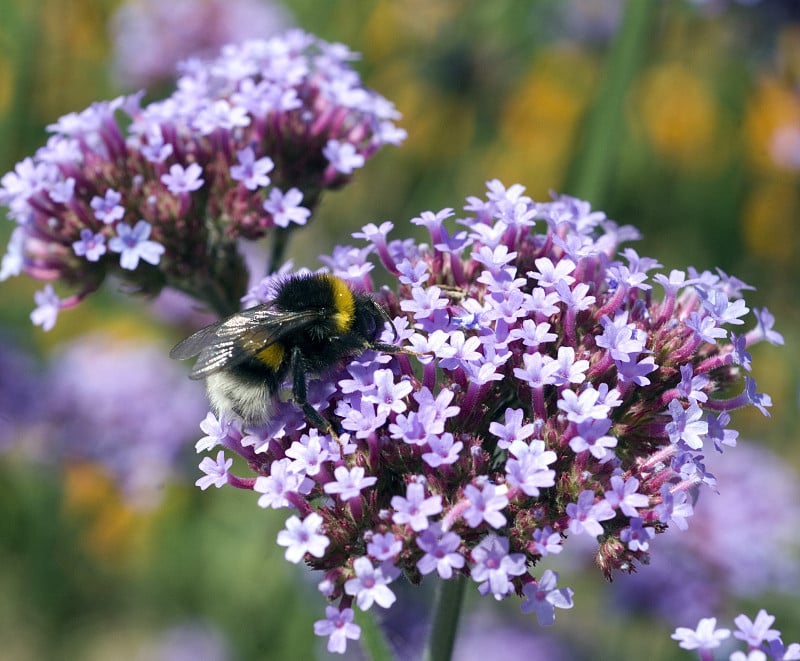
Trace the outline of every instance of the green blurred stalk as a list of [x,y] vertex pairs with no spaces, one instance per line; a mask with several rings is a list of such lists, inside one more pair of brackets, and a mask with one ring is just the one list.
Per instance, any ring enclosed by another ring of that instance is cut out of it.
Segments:
[[466,581],[463,576],[457,575],[452,580],[438,580],[432,624],[426,650],[423,657],[424,661],[449,661],[452,656],[458,625],[462,608]]
[[359,641],[365,654],[370,661],[394,661],[394,656],[384,635],[377,621],[371,612],[366,612],[354,607],[355,619],[355,623],[361,627],[361,633]]
[[628,91],[638,71],[645,63],[655,24],[655,20],[660,3],[656,0],[628,0],[619,32],[609,54],[600,87],[584,125],[582,135],[566,180],[565,190],[568,194],[591,202],[594,208],[599,208],[606,204],[608,187],[616,169],[624,132],[624,106]]

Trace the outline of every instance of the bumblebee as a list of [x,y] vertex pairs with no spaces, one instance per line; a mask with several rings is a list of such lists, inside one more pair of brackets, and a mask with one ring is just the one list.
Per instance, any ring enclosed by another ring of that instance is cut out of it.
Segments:
[[266,422],[270,416],[273,403],[286,378],[291,375],[293,399],[313,425],[325,433],[336,435],[330,423],[307,402],[307,375],[321,373],[344,359],[356,357],[368,349],[390,353],[406,352],[399,347],[374,341],[386,322],[395,329],[386,310],[370,295],[353,291],[344,280],[329,274],[292,275],[281,282],[272,301],[244,310],[200,330],[177,344],[170,352],[170,358],[182,360],[197,357],[189,378],[205,380],[210,403],[216,413],[233,412],[250,424]]

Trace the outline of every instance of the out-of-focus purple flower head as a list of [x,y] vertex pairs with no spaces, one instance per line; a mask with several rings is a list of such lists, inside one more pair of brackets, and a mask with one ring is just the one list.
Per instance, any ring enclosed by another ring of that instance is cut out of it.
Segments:
[[[392,316],[397,333],[387,326],[379,340],[413,348],[417,356],[368,353],[309,382],[309,401],[338,430],[338,441],[309,427],[297,407],[282,401],[266,426],[241,430],[241,421],[222,419],[227,430],[206,437],[200,447],[216,452],[215,444],[244,456],[256,477],[227,476],[228,485],[258,490],[260,505],[295,510],[281,540],[287,556],[325,572],[324,594],[350,616],[350,607],[392,604],[390,581],[401,571],[412,583],[435,571],[443,580],[466,573],[482,593],[500,600],[513,593],[527,595],[522,609],[551,624],[555,609],[572,606],[572,592],[553,571],[534,576],[528,570],[544,555],[585,536],[593,540],[597,565],[607,575],[646,563],[656,542],[652,536],[670,526],[687,527],[695,489],[715,482],[703,463],[705,454],[736,444],[727,412],[751,404],[766,412],[770,398],[758,392],[739,359],[746,344],[768,338],[763,332],[742,332],[745,284],[720,272],[658,273],[659,263],[621,245],[639,235],[631,226],[620,226],[582,201],[564,196],[539,204],[524,195],[524,188],[490,181],[485,199],[469,198],[465,216],[452,221],[453,209],[424,213],[410,222],[426,227],[431,240],[424,244],[390,237],[393,223],[369,224],[353,236],[366,242],[376,266],[354,271],[352,256],[359,251],[343,247],[324,260],[333,273],[376,295]],[[379,265],[397,283],[376,293],[371,278]],[[224,481],[223,458],[205,463],[215,484]],[[252,302],[269,300],[269,286],[254,289]],[[344,637],[331,637],[328,649],[342,650]],[[332,613],[318,629],[332,632]],[[394,552],[383,551],[389,534]],[[744,338],[736,347],[731,331]]]
[[119,7],[111,20],[110,29],[114,51],[114,69],[122,83],[133,88],[148,87],[172,79],[177,63],[191,56],[212,57],[223,45],[255,38],[267,38],[290,27],[294,23],[287,8],[272,0],[174,0],[170,2],[155,0],[128,0]]
[[41,393],[44,403],[42,416],[49,426],[51,452],[58,458],[69,460],[90,460],[103,465],[117,481],[122,492],[137,506],[148,507],[159,503],[164,484],[180,476],[182,461],[198,417],[203,415],[206,404],[200,385],[187,380],[183,371],[165,358],[167,349],[160,344],[117,340],[104,334],[90,334],[65,346],[53,356],[46,376],[47,390]]
[[32,321],[50,329],[60,310],[75,305],[112,274],[139,291],[156,294],[164,285],[184,291],[221,315],[235,312],[247,286],[247,270],[236,242],[271,237],[274,251],[286,241],[279,234],[306,222],[324,190],[341,187],[383,145],[401,143],[405,134],[393,124],[399,114],[388,100],[364,87],[349,62],[356,56],[341,44],[330,44],[297,29],[273,38],[226,46],[215,60],[187,60],[173,95],[142,107],[140,93],[94,104],[82,112],[66,114],[48,128],[54,134],[33,157],[26,158],[0,180],[0,203],[9,208],[9,217],[17,223],[0,269],[2,279],[22,273],[47,282],[57,281],[72,293],[64,298],[50,285],[38,294]]
[[622,577],[613,584],[615,600],[621,608],[654,613],[676,624],[693,621],[710,612],[718,612],[733,599],[752,599],[767,592],[797,593],[800,588],[800,573],[796,559],[800,551],[800,531],[796,528],[800,515],[800,490],[797,473],[771,451],[754,443],[739,443],[736,449],[722,455],[710,450],[705,458],[716,479],[718,494],[703,489],[700,493],[687,531],[671,530],[651,542],[651,565],[636,574]]
[[19,452],[24,455],[38,457],[39,448],[25,442],[29,438],[31,430],[38,425],[38,408],[44,387],[40,368],[32,356],[23,351],[11,338],[3,335],[0,339],[0,453]]
[[136,661],[194,661],[199,658],[205,661],[227,661],[233,658],[231,647],[223,634],[209,623],[202,621],[186,621],[173,626],[165,630],[151,640],[142,645],[135,657]]

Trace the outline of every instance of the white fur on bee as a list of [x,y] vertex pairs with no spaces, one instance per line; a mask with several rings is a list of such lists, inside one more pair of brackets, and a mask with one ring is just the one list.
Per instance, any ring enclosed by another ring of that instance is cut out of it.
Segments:
[[246,382],[232,376],[230,372],[224,370],[210,374],[206,378],[206,386],[210,402],[213,409],[217,414],[233,412],[247,422],[253,423],[266,421],[269,417],[272,409],[272,400],[266,382],[258,383]]

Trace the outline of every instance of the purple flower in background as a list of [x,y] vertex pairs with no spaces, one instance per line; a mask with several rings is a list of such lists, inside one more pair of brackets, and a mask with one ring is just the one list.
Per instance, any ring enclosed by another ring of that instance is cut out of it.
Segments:
[[[742,442],[723,456],[715,452],[706,458],[717,479],[718,493],[700,492],[687,530],[670,530],[651,541],[651,561],[646,570],[620,577],[613,584],[614,599],[620,608],[637,612],[651,612],[675,623],[695,620],[736,599],[753,599],[765,592],[778,592],[793,595],[800,589],[800,575],[795,556],[800,547],[800,535],[795,524],[800,517],[800,481],[797,474],[783,461],[766,448],[752,443]],[[667,521],[676,514],[662,505],[655,509],[664,514],[659,520]],[[679,581],[673,580],[677,574],[683,578]]]
[[[306,224],[325,191],[340,188],[351,180],[354,167],[363,165],[385,144],[397,144],[400,137],[392,128],[399,115],[390,102],[364,86],[350,64],[352,52],[297,30],[267,39],[226,45],[214,58],[185,61],[173,94],[142,106],[144,92],[96,103],[82,111],[69,113],[47,127],[52,134],[46,145],[0,178],[0,205],[8,207],[8,217],[17,223],[0,269],[3,278],[22,273],[47,282],[58,281],[71,290],[61,308],[72,307],[96,290],[108,275],[114,274],[135,290],[155,294],[167,286],[182,291],[220,315],[234,313],[246,291],[248,275],[240,240],[273,239],[272,264],[280,264],[285,243],[277,234],[293,226]],[[204,6],[216,5],[210,25],[219,27],[243,1],[223,3],[210,0]],[[170,12],[187,12],[185,28],[198,18],[187,9],[195,0],[167,4]],[[139,49],[132,61],[147,59],[152,53]],[[177,31],[164,41],[181,41]]]
[[155,0],[129,0],[121,4],[112,18],[110,28],[114,52],[115,71],[123,83],[134,89],[164,82],[173,78],[176,64],[190,56],[211,57],[222,47],[229,43],[271,36],[289,27],[293,22],[288,11],[283,4],[269,0],[171,0],[168,4]]
[[[159,345],[117,340],[105,335],[87,335],[56,351],[47,370],[48,388],[41,416],[47,427],[48,447],[53,456],[72,461],[91,461],[102,465],[116,481],[124,495],[136,506],[148,508],[160,503],[164,482],[187,477],[181,471],[182,456],[206,405],[202,388],[186,379],[183,371],[164,359],[166,348]],[[217,454],[216,460],[207,457],[204,462],[206,478],[199,486],[221,485],[233,461]],[[161,415],[165,402],[169,402],[170,416]]]

